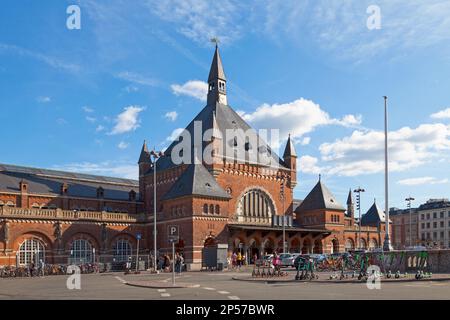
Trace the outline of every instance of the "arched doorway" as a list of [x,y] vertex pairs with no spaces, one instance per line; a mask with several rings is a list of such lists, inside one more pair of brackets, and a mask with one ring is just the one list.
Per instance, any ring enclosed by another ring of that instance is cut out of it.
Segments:
[[307,254],[311,253],[311,243],[309,239],[304,239],[303,242],[303,244],[301,253],[303,254]]
[[369,250],[373,250],[377,248],[378,247],[377,240],[373,238],[371,240],[370,238],[369,245]]
[[353,250],[354,248],[354,241],[352,239],[348,238],[345,243],[345,250],[348,251]]
[[114,261],[120,262],[124,262],[128,260],[132,255],[133,253],[131,244],[128,239],[118,239],[113,246],[113,255]]
[[264,247],[264,254],[270,254],[274,253],[274,246],[275,248],[274,241],[271,239],[269,238],[264,241],[263,249]]
[[293,238],[295,239],[292,239],[290,247],[290,253],[300,253],[301,251],[300,240],[297,238]]
[[322,242],[319,240],[315,240],[314,244],[313,253],[316,254],[321,254],[323,252],[322,247]]
[[331,253],[339,253],[340,249],[339,251],[339,243],[337,239],[332,239],[331,244]]
[[245,192],[241,197],[237,203],[237,209],[236,207],[237,217],[238,221],[269,222],[271,218],[275,213],[275,207],[271,198],[268,193],[258,188],[254,188]]
[[247,250],[247,256],[250,264],[251,263],[255,263],[255,255],[257,260],[260,257],[259,247],[255,239],[251,239]]
[[360,249],[367,249],[367,243],[365,239],[363,238],[361,238],[360,241]]

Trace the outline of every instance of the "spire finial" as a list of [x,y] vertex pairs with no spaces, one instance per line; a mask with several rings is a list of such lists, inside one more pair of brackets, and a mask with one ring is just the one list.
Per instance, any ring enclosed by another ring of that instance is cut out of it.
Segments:
[[321,174],[319,172],[319,183],[321,180]]
[[218,44],[220,41],[218,37],[216,36],[214,37],[209,40],[213,43],[215,43],[215,47],[218,48]]

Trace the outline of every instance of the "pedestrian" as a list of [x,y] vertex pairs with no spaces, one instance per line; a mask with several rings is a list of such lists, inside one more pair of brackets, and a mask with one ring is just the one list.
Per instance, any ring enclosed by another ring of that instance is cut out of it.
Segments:
[[240,270],[242,262],[242,257],[241,252],[238,252],[237,257],[237,265]]
[[237,256],[236,252],[233,252],[232,256],[231,257],[232,269],[235,269],[237,265]]
[[256,267],[258,257],[256,253],[253,255],[253,262]]
[[39,276],[43,275],[42,276],[46,275],[45,274],[45,263],[42,258],[41,260],[40,258],[40,262],[39,269],[40,267]]
[[183,261],[183,257],[178,253],[176,253],[175,268],[175,272],[176,272],[180,274],[181,274]]

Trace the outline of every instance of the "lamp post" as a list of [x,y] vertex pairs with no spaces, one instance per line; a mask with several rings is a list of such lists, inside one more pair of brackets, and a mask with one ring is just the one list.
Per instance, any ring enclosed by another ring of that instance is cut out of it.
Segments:
[[157,224],[156,226],[157,221],[156,216],[157,212],[157,208],[156,181],[156,163],[158,159],[164,156],[164,153],[161,151],[151,150],[150,154],[153,158],[153,174],[154,172],[153,178],[154,194],[153,198],[154,210],[154,215],[153,220],[154,226],[153,230],[154,242],[154,264],[155,272],[157,272]]
[[282,220],[283,218],[282,225],[282,233],[283,249],[283,253],[286,253],[286,244],[285,225],[285,183],[285,178],[283,178],[280,188],[280,194],[282,202],[283,208],[283,213]]
[[384,123],[385,139],[384,143],[385,151],[385,204],[385,237],[383,247],[383,251],[391,251],[392,249],[389,232],[390,228],[389,210],[388,197],[388,124],[387,105],[387,101],[388,97],[383,95],[384,101]]
[[410,196],[404,200],[408,202],[407,206],[409,210],[409,242],[410,248],[412,245],[412,213],[411,202],[415,200],[413,197]]
[[361,196],[361,192],[365,192],[365,189],[363,189],[360,187],[359,187],[353,191],[356,193],[356,200],[357,208],[359,212],[358,229],[358,236],[357,245],[358,249],[361,249],[361,208],[360,198]]

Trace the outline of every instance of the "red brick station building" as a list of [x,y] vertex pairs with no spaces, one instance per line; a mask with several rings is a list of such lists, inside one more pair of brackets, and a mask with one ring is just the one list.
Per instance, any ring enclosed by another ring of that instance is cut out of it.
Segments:
[[[259,161],[237,161],[222,154],[219,147],[230,143],[236,148],[252,149],[247,143],[236,142],[240,139],[225,141],[221,135],[212,133],[210,140],[202,143],[201,148],[211,147],[214,162],[210,163],[175,164],[170,156],[178,141],[174,141],[167,149],[164,156],[155,161],[144,142],[139,159],[139,181],[9,165],[0,165],[0,265],[27,265],[37,257],[48,263],[78,263],[124,261],[136,253],[137,235],[141,233],[140,248],[146,254],[153,251],[153,227],[154,203],[153,190],[154,160],[156,164],[157,203],[157,249],[163,252],[171,250],[167,234],[169,225],[179,225],[180,238],[175,248],[183,253],[189,269],[202,268],[202,251],[205,246],[227,245],[229,253],[240,249],[248,257],[282,250],[283,233],[281,216],[285,215],[285,235],[287,250],[291,252],[314,253],[342,252],[359,247],[370,249],[379,247],[384,237],[385,223],[384,214],[375,203],[362,218],[360,230],[354,215],[354,205],[351,190],[344,208],[320,179],[304,200],[293,200],[293,191],[297,183],[297,154],[289,136],[281,159],[263,142],[259,142],[258,152],[267,152],[276,165],[268,165]],[[208,78],[209,90],[206,105],[186,128],[189,133],[194,133],[194,121],[201,121],[203,131],[211,129],[216,133],[240,129],[245,131],[251,127],[227,104],[226,78],[217,46]]]

